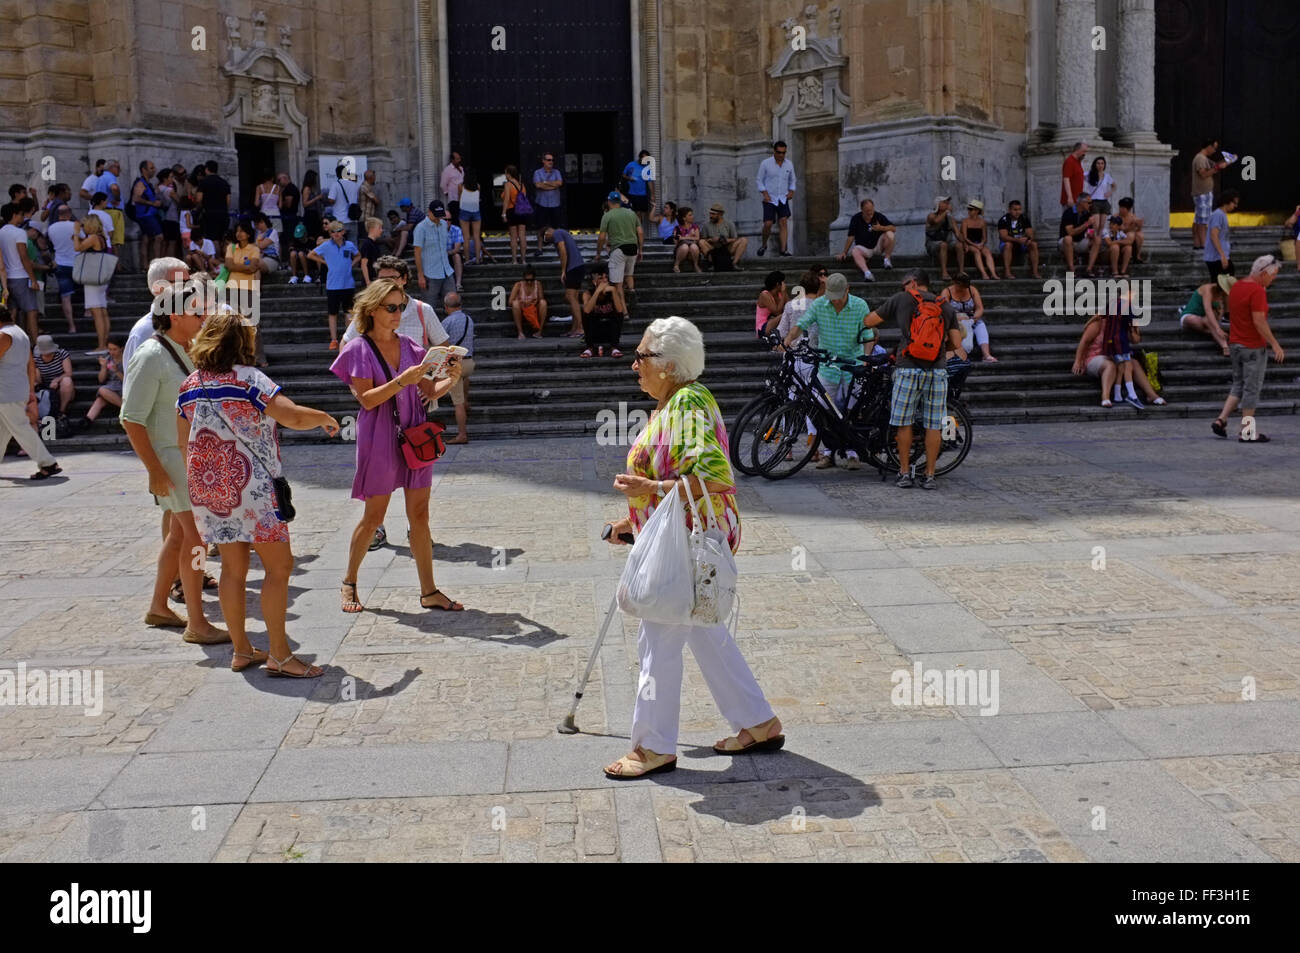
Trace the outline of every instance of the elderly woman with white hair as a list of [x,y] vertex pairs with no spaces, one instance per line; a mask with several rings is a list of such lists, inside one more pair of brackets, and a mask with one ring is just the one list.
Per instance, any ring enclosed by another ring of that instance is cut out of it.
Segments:
[[[610,540],[617,543],[620,535],[642,529],[656,506],[667,497],[678,502],[688,523],[690,519],[683,483],[697,499],[707,491],[733,552],[739,547],[741,526],[722,415],[712,394],[696,380],[704,369],[704,345],[699,329],[684,318],[673,316],[651,322],[640,342],[633,365],[641,389],[658,401],[652,417],[628,453],[627,472],[617,475],[613,486],[628,497],[629,516],[615,522]],[[654,692],[638,691],[631,730],[632,752],[604,768],[608,778],[627,779],[675,769],[684,645],[688,643],[718,707],[736,734],[716,743],[713,750],[725,754],[778,749],[785,743],[780,724],[725,624],[677,625],[641,620],[638,642],[641,669],[639,685],[654,685]]]

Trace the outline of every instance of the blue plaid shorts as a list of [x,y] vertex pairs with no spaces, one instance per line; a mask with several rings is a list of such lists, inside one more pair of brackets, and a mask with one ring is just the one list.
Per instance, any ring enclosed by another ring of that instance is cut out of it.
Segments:
[[914,424],[919,406],[923,428],[929,430],[942,430],[947,412],[948,372],[943,368],[925,370],[914,368],[896,368],[893,374],[893,386],[891,402],[890,425],[897,427]]

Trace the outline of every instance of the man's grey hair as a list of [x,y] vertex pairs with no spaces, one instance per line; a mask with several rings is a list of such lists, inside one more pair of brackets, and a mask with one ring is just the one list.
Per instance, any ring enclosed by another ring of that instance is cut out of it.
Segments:
[[169,282],[169,275],[178,269],[189,275],[189,267],[185,262],[173,257],[163,257],[152,260],[147,270],[147,285],[150,290],[151,294],[159,294]]
[[451,292],[444,296],[443,302],[445,311],[450,311],[460,309],[462,305],[461,295],[456,292]]
[[703,337],[696,325],[681,316],[670,316],[652,321],[647,329],[650,350],[659,353],[658,360],[665,365],[671,363],[672,367],[671,377],[680,384],[696,380],[703,372],[705,364],[705,353]]

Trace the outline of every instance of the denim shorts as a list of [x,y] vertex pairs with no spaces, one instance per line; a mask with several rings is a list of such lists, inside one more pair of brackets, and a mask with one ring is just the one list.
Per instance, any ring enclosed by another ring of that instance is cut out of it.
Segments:
[[67,266],[57,265],[55,269],[59,290],[60,296],[67,296],[72,295],[76,288],[76,284],[73,279],[73,266]]
[[462,209],[459,212],[460,220],[464,222],[477,222],[481,221],[481,211],[469,211]]

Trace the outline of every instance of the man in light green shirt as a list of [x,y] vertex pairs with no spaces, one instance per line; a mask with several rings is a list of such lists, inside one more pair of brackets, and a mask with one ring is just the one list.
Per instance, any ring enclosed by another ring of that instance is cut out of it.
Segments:
[[644,234],[636,213],[631,209],[622,206],[618,193],[611,192],[607,203],[608,207],[600,222],[597,244],[597,259],[601,254],[603,248],[607,242],[611,249],[609,261],[609,276],[611,283],[617,285],[621,283],[625,294],[634,292],[634,272],[636,265],[642,258]]
[[[803,316],[785,337],[784,345],[788,350],[811,326],[816,326],[819,334],[819,346],[837,357],[854,362],[863,350],[859,335],[870,309],[864,299],[848,293],[848,280],[841,274],[831,274],[827,281],[826,293],[811,304]],[[822,365],[818,375],[828,394],[842,413],[847,413],[852,373],[835,365]],[[851,470],[861,467],[856,452],[848,450],[845,466]],[[824,466],[834,466],[833,457],[827,455]]]

